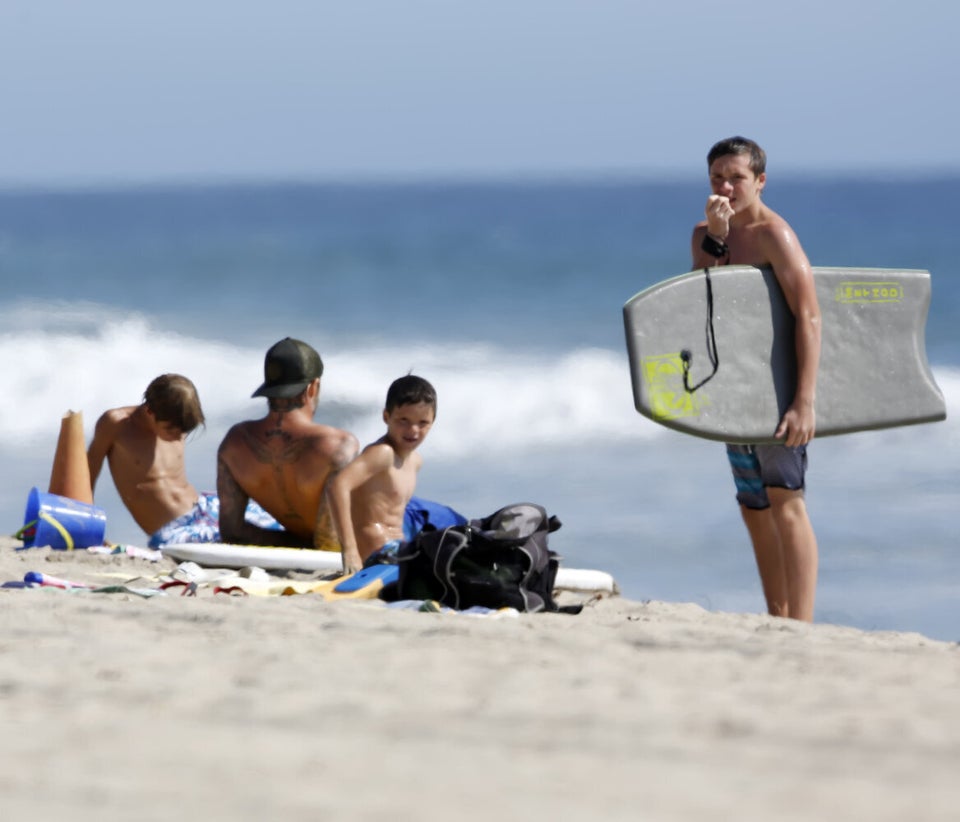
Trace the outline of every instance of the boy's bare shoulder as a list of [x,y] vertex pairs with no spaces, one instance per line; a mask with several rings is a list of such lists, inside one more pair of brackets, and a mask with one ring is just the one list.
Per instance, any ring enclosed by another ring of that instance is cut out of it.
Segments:
[[139,406],[128,406],[109,409],[102,414],[97,421],[96,426],[99,429],[118,429],[129,423]]
[[779,214],[768,207],[765,207],[762,216],[752,228],[757,233],[767,239],[775,241],[781,240],[785,237],[795,237],[795,234],[788,221]]
[[392,465],[395,455],[394,447],[384,437],[376,441],[365,446],[361,453],[359,458],[371,464],[381,465],[385,467]]
[[770,209],[766,209],[765,217],[754,229],[758,245],[764,256],[778,274],[784,266],[808,265],[807,261],[798,237],[788,221]]

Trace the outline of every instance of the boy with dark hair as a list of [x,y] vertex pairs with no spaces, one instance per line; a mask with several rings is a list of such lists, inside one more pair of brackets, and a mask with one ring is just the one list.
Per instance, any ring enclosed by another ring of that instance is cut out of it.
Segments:
[[408,374],[393,382],[388,390],[383,417],[388,429],[385,435],[365,448],[359,456],[336,475],[328,488],[329,504],[342,549],[344,573],[358,571],[371,555],[404,539],[404,519],[407,506],[413,496],[422,459],[416,450],[430,431],[436,415],[437,399],[433,386],[423,378]]
[[742,137],[732,137],[714,144],[707,156],[711,193],[706,203],[705,218],[694,227],[691,244],[694,269],[733,264],[771,267],[796,322],[794,341],[798,369],[794,396],[773,435],[784,443],[775,445],[727,445],[743,519],[752,541],[769,613],[809,621],[813,620],[818,560],[817,542],[804,501],[806,446],[815,434],[815,395],[820,352],[820,312],[810,264],[791,225],[760,200],[766,180],[766,155],[757,143]]
[[437,399],[435,389],[428,381],[415,375],[409,374],[394,381],[388,389],[385,404],[385,413],[391,412],[399,406],[425,404],[431,406],[435,418],[437,406]]

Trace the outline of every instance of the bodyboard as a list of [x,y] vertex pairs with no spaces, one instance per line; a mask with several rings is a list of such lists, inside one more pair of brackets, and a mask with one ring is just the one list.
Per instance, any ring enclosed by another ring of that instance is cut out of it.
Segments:
[[387,585],[399,581],[399,566],[382,564],[365,567],[341,580],[332,589],[335,594],[352,594],[375,585],[378,591]]
[[[773,443],[775,429],[792,400],[796,378],[793,316],[771,269],[748,266],[724,266],[687,273],[652,286],[631,298],[622,309],[635,405],[639,413],[669,428],[704,438],[735,443]],[[839,268],[813,268],[822,321],[822,339],[816,401],[817,437],[944,420],[947,407],[927,361],[924,335],[931,294],[930,273],[918,270]],[[683,385],[686,359],[688,387]]]

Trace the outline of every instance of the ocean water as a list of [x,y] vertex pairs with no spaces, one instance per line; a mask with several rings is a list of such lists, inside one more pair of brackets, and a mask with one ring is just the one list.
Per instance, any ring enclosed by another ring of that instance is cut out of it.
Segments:
[[[609,570],[630,598],[692,601],[714,610],[763,611],[763,599],[722,446],[669,431],[639,416],[633,408],[621,318],[622,303],[642,288],[689,269],[689,237],[707,194],[705,181],[602,180],[536,182],[234,185],[95,191],[0,191],[0,353],[6,389],[0,397],[0,528],[12,534],[20,525],[29,488],[47,484],[61,416],[69,409],[83,411],[88,440],[98,416],[108,407],[137,403],[151,378],[170,370],[188,375],[198,387],[208,424],[187,441],[187,472],[199,489],[215,488],[215,450],[231,423],[265,413],[265,402],[249,397],[262,378],[263,352],[286,334],[308,340],[321,352],[326,368],[318,417],[370,441],[381,434],[380,412],[388,382],[411,370],[432,380],[440,395],[437,422],[426,444],[418,492],[478,517],[514,501],[540,501],[565,524],[550,540],[568,565]],[[952,201],[959,179],[772,179],[764,198],[793,223],[814,265],[927,268],[933,274],[933,300],[927,326],[927,352],[947,401],[946,422],[816,440],[811,447],[807,502],[821,548],[817,620],[873,629],[909,630],[948,640],[960,640],[960,553],[956,534],[960,491],[960,341],[954,327],[960,312]],[[105,473],[97,483],[96,502],[107,510],[110,540],[145,544]]]

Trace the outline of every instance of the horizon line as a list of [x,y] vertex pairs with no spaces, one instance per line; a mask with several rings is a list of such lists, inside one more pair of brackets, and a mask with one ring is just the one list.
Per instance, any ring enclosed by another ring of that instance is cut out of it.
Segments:
[[[39,177],[34,179],[0,179],[0,194],[69,193],[105,193],[151,189],[155,190],[293,187],[372,187],[548,185],[631,185],[641,183],[683,183],[706,182],[706,173],[671,168],[665,169],[504,170],[487,172],[449,171],[321,173],[229,174],[220,173],[196,174],[183,173],[121,177],[113,176],[96,176],[61,179]],[[876,167],[837,169],[790,167],[775,171],[775,180],[787,182],[809,181],[868,182],[908,180],[928,182],[941,178],[949,180],[960,177],[960,166],[932,165],[893,169]]]

